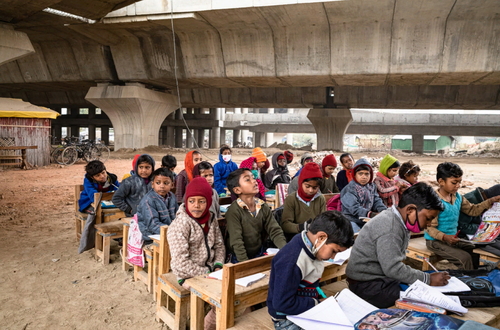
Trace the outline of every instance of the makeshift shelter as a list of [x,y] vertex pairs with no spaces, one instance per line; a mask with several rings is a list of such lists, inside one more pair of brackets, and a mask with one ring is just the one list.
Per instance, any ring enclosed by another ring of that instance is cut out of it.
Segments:
[[[51,126],[51,119],[56,119],[59,113],[50,109],[33,105],[20,99],[4,98],[0,98],[0,146],[37,146],[37,149],[30,150],[27,154],[27,159],[30,164],[39,166],[50,165],[50,156],[51,146],[50,142]],[[6,155],[12,153],[12,151],[0,151],[1,153]]]
[[[447,136],[426,135],[424,138],[424,153],[435,153],[439,151],[451,148],[454,140],[451,136]],[[412,135],[394,135],[391,140],[391,149],[406,150],[412,150]]]

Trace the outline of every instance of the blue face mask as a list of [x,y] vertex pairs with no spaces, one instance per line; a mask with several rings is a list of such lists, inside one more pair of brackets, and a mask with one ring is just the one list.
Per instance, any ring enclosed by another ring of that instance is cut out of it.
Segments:
[[254,177],[254,179],[258,179],[258,171],[256,170],[251,170],[252,173]]

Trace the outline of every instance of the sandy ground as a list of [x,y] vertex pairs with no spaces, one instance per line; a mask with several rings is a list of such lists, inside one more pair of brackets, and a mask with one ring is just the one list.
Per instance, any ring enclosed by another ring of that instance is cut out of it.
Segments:
[[[93,250],[78,255],[74,224],[74,185],[82,183],[85,163],[81,162],[68,167],[53,165],[29,171],[14,169],[0,170],[0,254],[3,265],[0,269],[0,329],[89,329],[93,328],[122,329],[156,329],[167,328],[155,321],[155,304],[143,284],[132,282],[132,274],[122,271],[117,245],[112,246],[112,263],[105,267],[93,259]],[[471,157],[449,158],[395,154],[401,161],[412,160],[420,165],[423,170],[420,181],[434,180],[436,165],[441,162],[449,160],[459,163],[464,170],[464,181],[469,181],[473,185],[460,190],[464,193],[479,186],[487,187],[500,182],[499,167],[500,159]],[[121,177],[130,170],[132,157],[139,151],[112,152],[111,159],[106,162],[107,170]],[[153,155],[157,163],[165,153],[172,153],[183,161],[185,152],[181,149],[171,150],[151,148],[146,151]],[[250,149],[236,149],[233,157],[238,163],[250,155]],[[203,156],[214,162],[217,158],[217,150],[207,150]],[[356,159],[363,156],[382,157],[385,153],[365,153],[354,154]],[[303,152],[294,150],[297,161]],[[184,167],[180,160],[177,173]],[[275,151],[267,149],[268,156]]]

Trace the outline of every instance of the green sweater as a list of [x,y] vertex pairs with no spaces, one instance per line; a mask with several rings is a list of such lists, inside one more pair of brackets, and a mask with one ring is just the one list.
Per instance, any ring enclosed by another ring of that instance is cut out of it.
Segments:
[[268,204],[264,203],[255,217],[245,208],[240,207],[237,199],[229,207],[225,215],[229,237],[227,247],[230,251],[234,253],[239,262],[245,261],[250,259],[259,253],[266,237],[268,235],[274,244],[280,249],[287,244],[282,230],[274,217]]
[[294,234],[299,233],[299,225],[310,219],[313,219],[326,210],[326,202],[323,195],[319,194],[307,205],[297,197],[297,192],[288,195],[285,200],[284,205],[281,223],[281,226],[284,232]]

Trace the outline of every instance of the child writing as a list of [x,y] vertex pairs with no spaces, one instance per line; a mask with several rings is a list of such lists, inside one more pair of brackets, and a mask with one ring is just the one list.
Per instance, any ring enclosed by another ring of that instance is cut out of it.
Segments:
[[267,188],[271,190],[275,189],[277,183],[282,183],[286,183],[284,184],[290,183],[291,179],[287,165],[286,158],[282,152],[278,152],[273,155],[272,160],[273,170],[272,170],[265,174],[264,184]]
[[369,162],[362,158],[357,161],[353,168],[354,174],[353,180],[341,191],[342,212],[351,222],[355,233],[361,229],[365,223],[361,218],[372,218],[379,212],[383,211],[387,208],[382,201],[377,192],[377,188],[373,182],[373,171]]
[[439,286],[446,285],[449,278],[447,272],[437,272],[430,274],[413,268],[403,263],[406,258],[406,250],[408,246],[411,232],[419,233],[429,225],[431,220],[442,210],[443,206],[438,196],[430,186],[424,183],[418,183],[405,191],[398,205],[394,205],[381,213],[367,223],[360,232],[353,247],[346,271],[349,289],[365,300],[379,308],[386,308],[394,305],[399,296],[401,290],[400,283],[411,284],[418,280],[433,286]]
[[437,192],[444,205],[444,210],[436,217],[432,221],[431,226],[427,228],[425,235],[427,248],[432,251],[437,255],[442,257],[453,263],[460,269],[468,270],[477,269],[479,265],[479,256],[471,251],[476,247],[472,243],[461,241],[457,236],[458,221],[460,212],[473,216],[479,215],[484,211],[492,206],[494,202],[500,201],[500,196],[496,196],[488,199],[478,204],[472,204],[458,193],[458,190],[461,185],[463,173],[459,165],[449,162],[438,164],[436,177],[439,185]]
[[227,228],[229,236],[228,243],[228,249],[232,253],[231,262],[235,263],[255,258],[263,255],[265,251],[263,239],[263,234],[268,235],[272,241],[278,248],[282,248],[286,243],[283,232],[273,216],[269,205],[262,200],[254,197],[258,192],[258,185],[250,170],[245,168],[241,168],[230,173],[227,179],[227,185],[231,193],[238,196],[238,199],[231,204],[226,213]]
[[153,172],[151,179],[151,185],[152,189],[142,198],[137,209],[138,226],[142,234],[144,244],[151,244],[152,241],[149,235],[160,235],[160,226],[169,225],[175,219],[175,215],[178,209],[177,201],[174,194],[170,191],[172,186],[173,178],[173,173],[167,168],[161,167]]
[[238,168],[237,164],[231,160],[232,152],[230,146],[225,145],[220,148],[219,158],[219,162],[215,164],[213,168],[214,172],[214,187],[218,194],[222,197],[226,197],[226,180],[229,174],[230,173]]
[[404,163],[400,167],[398,175],[395,177],[395,181],[400,183],[400,195],[403,193],[405,189],[409,187],[418,182],[418,177],[421,171],[419,165],[415,164],[411,160]]
[[[176,218],[169,227],[167,234],[167,239],[170,246],[171,256],[171,265],[172,271],[176,276],[180,285],[187,289],[190,289],[185,280],[199,275],[206,274],[222,268],[225,257],[225,249],[223,239],[215,215],[209,211],[209,207],[212,201],[212,189],[205,178],[198,177],[193,179],[187,186],[185,194],[184,203],[180,205]],[[215,329],[215,314],[212,308],[205,318],[205,324],[204,329]]]
[[113,196],[112,200],[114,205],[124,211],[128,218],[137,212],[137,208],[142,198],[151,188],[149,184],[153,170],[154,172],[155,161],[149,154],[142,154],[137,159],[133,174],[122,182],[119,188]]
[[177,161],[175,157],[172,155],[167,155],[162,158],[162,167],[169,169],[172,173],[174,178],[173,185],[174,186],[175,186],[175,182],[177,175],[175,172],[175,169],[177,165]]
[[283,212],[281,220],[281,226],[285,234],[288,242],[295,235],[306,229],[307,221],[314,218],[318,215],[326,210],[326,202],[324,197],[320,191],[320,185],[322,174],[318,164],[314,163],[307,163],[303,168],[299,177],[299,186],[297,191],[287,196],[284,203]]
[[184,197],[185,190],[188,183],[192,181],[193,177],[192,173],[194,166],[202,161],[202,156],[198,151],[194,150],[187,153],[184,161],[185,169],[180,172],[177,176],[176,181],[176,187],[175,194],[178,201],[183,201]]
[[337,175],[337,185],[340,191],[350,182],[351,182],[353,178],[354,172],[353,173],[354,160],[353,156],[349,153],[345,153],[340,156],[340,161],[342,165],[343,169]]
[[119,186],[116,175],[106,171],[105,165],[101,161],[95,160],[88,163],[85,167],[86,174],[85,175],[83,184],[84,188],[80,195],[79,202],[79,211],[85,213],[93,214],[95,210],[91,205],[94,200],[94,194],[98,192],[111,192],[116,190]]
[[383,202],[387,207],[391,207],[393,205],[398,205],[399,201],[399,191],[400,183],[398,183],[393,179],[397,174],[400,167],[399,161],[394,157],[388,154],[382,159],[380,164],[379,171],[375,177],[374,182],[377,188],[378,193],[381,198]]
[[293,329],[300,329],[297,325],[286,319],[286,315],[295,315],[305,312],[319,303],[320,299],[326,297],[319,287],[319,282],[324,270],[324,261],[335,257],[336,253],[344,251],[353,244],[353,230],[348,220],[340,213],[336,211],[327,211],[315,217],[308,229],[295,236],[285,247],[281,249],[273,259],[271,268],[267,301],[268,311],[274,323],[274,328],[278,330]]
[[193,170],[193,178],[202,177],[206,179],[209,184],[212,188],[213,192],[212,199],[212,203],[210,206],[210,211],[215,214],[217,218],[221,218],[220,208],[219,201],[219,196],[217,192],[213,187],[214,181],[214,170],[212,166],[209,162],[203,161],[195,166]]

